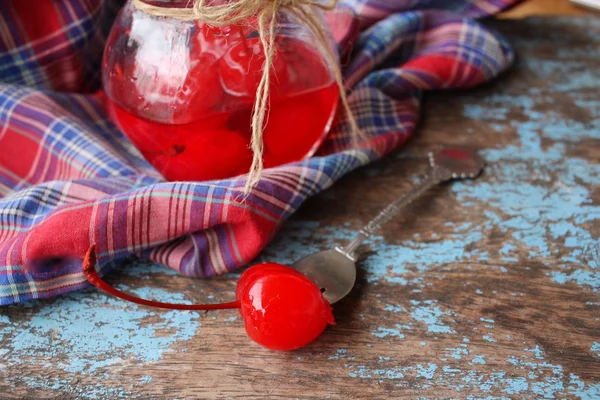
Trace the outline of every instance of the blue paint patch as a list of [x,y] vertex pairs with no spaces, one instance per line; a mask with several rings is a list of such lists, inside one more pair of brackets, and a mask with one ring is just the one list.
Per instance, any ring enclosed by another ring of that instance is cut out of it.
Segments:
[[493,338],[491,334],[489,335],[485,335],[482,337],[485,341],[493,343],[494,342],[496,342],[496,339]]
[[372,369],[363,365],[355,366],[350,365],[349,368],[353,370],[353,371],[349,373],[349,376],[353,378],[372,379],[379,380],[381,383],[385,380],[396,380],[404,378],[404,374],[402,373],[400,368],[380,369]]
[[590,350],[595,353],[596,353],[596,355],[600,357],[600,343],[598,342],[594,342],[591,347]]
[[[510,243],[505,243],[501,249],[500,249],[498,254],[503,255],[502,260],[504,262],[517,262],[519,258],[512,256],[507,256],[516,252],[513,251],[517,249],[517,248],[514,244]],[[502,267],[503,268],[503,272],[506,272],[506,268]]]
[[479,120],[483,119],[490,120],[496,120],[505,121],[508,113],[509,109],[505,107],[490,107],[487,105],[470,104],[464,106],[463,116],[473,119]]
[[445,333],[452,334],[456,332],[441,320],[453,315],[455,313],[442,311],[440,307],[439,308],[433,300],[426,300],[421,302],[415,302],[412,304],[420,304],[412,309],[411,314],[412,318],[427,325],[428,332],[439,333]]
[[431,380],[434,377],[438,367],[436,364],[432,363],[428,363],[427,368],[420,364],[417,364],[416,376]]
[[406,312],[406,309],[400,305],[391,305],[389,304],[384,307],[384,311],[394,312],[395,313]]
[[[11,324],[10,318],[9,317],[4,315],[0,315],[0,342],[4,341],[6,336],[7,338],[10,334],[14,332],[15,328]],[[8,351],[9,350],[3,349],[4,350]]]
[[535,348],[531,349],[529,349],[525,348],[524,351],[533,353],[535,357],[536,358],[542,360],[544,359],[543,352],[539,345],[536,345]]
[[467,349],[463,347],[458,347],[460,348],[446,348],[445,350],[449,352],[449,356],[454,359],[459,360],[461,360],[463,355],[465,356],[469,354],[468,350]]
[[397,338],[404,339],[406,335],[403,334],[397,329],[382,327],[378,327],[376,330],[372,331],[372,335],[376,337],[383,338],[390,336],[395,337],[399,337]]
[[105,387],[101,382],[93,385],[84,385],[72,381],[68,379],[48,378],[42,380],[37,378],[23,377],[22,379],[31,389],[52,390],[60,390],[67,393],[72,394],[79,399],[84,392],[87,399],[125,399],[138,398],[140,397],[120,388]]
[[563,383],[557,378],[548,378],[541,382],[535,382],[531,384],[531,388],[532,392],[544,398],[551,399],[555,398],[555,392],[562,392],[564,389]]
[[139,380],[143,383],[148,383],[152,381],[153,379],[153,377],[148,375],[144,376]]
[[[488,398],[529,397],[533,392],[536,398],[561,398],[573,396],[588,400],[597,398],[600,393],[600,383],[592,382],[587,384],[574,374],[566,375],[562,366],[549,363],[544,360],[543,350],[537,345],[529,349],[525,349],[532,357],[526,355],[512,356],[506,359],[510,372],[495,369],[491,372],[483,372],[475,369],[459,368],[453,364],[438,367],[435,363],[407,365],[402,361],[402,367],[396,366],[389,368],[369,368],[364,365],[347,363],[343,365],[349,369],[349,377],[374,380],[381,382],[396,379],[404,379],[409,380],[414,376],[416,389],[425,390],[433,387],[446,388],[450,381],[459,393],[465,387],[478,388],[484,393],[493,393],[501,396]],[[485,358],[481,356],[475,356],[468,365],[472,366],[485,365]],[[378,363],[399,363],[390,357],[377,356]],[[339,353],[343,359],[350,360],[355,357],[349,357],[346,351],[342,349]],[[446,349],[453,351],[458,349]]]
[[470,363],[471,365],[476,364],[481,364],[485,365],[486,363],[485,358],[486,357],[482,355],[478,355],[474,357]]
[[453,375],[457,373],[459,373],[462,371],[459,369],[453,368],[448,366],[444,366],[442,369],[443,372],[447,374]]
[[338,360],[342,358],[345,358],[347,354],[347,349],[337,349],[335,355],[331,356],[328,357],[328,360]]
[[392,380],[404,378],[404,374],[397,368],[393,368],[391,369],[381,369],[373,370],[372,373],[373,375],[384,378],[390,380]]
[[580,286],[587,286],[591,287],[594,292],[600,291],[600,272],[583,270],[576,270],[570,274],[562,272],[556,271],[552,271],[550,275],[553,281],[560,284],[564,284],[572,282]]
[[578,397],[582,400],[596,400],[600,398],[600,383],[595,383],[587,384],[580,379],[577,375],[570,374],[570,379],[568,389],[568,393]]
[[[588,287],[597,292],[600,287],[600,277],[583,266],[600,267],[599,244],[585,224],[600,219],[600,206],[594,203],[588,188],[600,185],[600,166],[567,154],[567,144],[586,138],[600,138],[600,123],[596,99],[587,100],[579,97],[577,104],[583,111],[586,107],[594,118],[587,122],[574,121],[564,115],[546,111],[549,107],[540,107],[550,102],[547,98],[539,95],[510,99],[505,94],[485,98],[483,107],[500,112],[508,105],[513,108],[518,107],[526,118],[525,122],[511,121],[509,125],[518,135],[520,144],[483,151],[484,157],[492,163],[489,171],[494,181],[475,184],[459,182],[452,187],[462,205],[474,205],[483,202],[490,208],[485,214],[489,221],[483,224],[485,229],[493,227],[511,235],[512,241],[503,245],[499,252],[504,262],[517,262],[514,252],[518,247],[529,248],[529,257],[551,257],[564,247],[572,247],[572,251],[562,256],[563,261],[579,265],[566,271],[554,271],[553,279],[559,283],[573,282],[583,287]],[[600,82],[598,71],[584,70],[572,75],[566,74],[565,88],[584,87],[588,89],[591,81]],[[538,65],[541,74],[570,70],[575,64],[545,60]],[[472,106],[466,105],[464,115],[474,117]],[[485,122],[494,123],[495,119],[478,114]]]
[[[95,373],[111,365],[121,363],[125,359],[132,359],[144,364],[158,361],[164,353],[172,351],[174,344],[191,339],[195,335],[200,324],[198,313],[185,311],[154,312],[149,310],[113,297],[109,297],[94,290],[87,290],[58,297],[55,302],[45,306],[21,320],[19,330],[5,331],[5,345],[13,350],[8,358],[9,362],[16,364],[26,362],[33,363],[43,368],[51,366],[73,374],[90,374]],[[181,293],[170,293],[161,289],[140,289],[133,292],[139,295],[167,302],[186,302]],[[159,332],[167,330],[172,334],[166,336]],[[64,348],[69,349],[68,357],[64,356]]]
[[503,382],[504,389],[504,393],[509,395],[513,395],[525,392],[527,392],[529,388],[529,384],[526,378],[522,377],[516,378],[506,378]]
[[[355,371],[349,373],[349,376],[355,378],[372,379],[373,377],[371,373],[371,369],[365,366],[358,366]],[[350,368],[355,368],[352,366],[350,366]]]

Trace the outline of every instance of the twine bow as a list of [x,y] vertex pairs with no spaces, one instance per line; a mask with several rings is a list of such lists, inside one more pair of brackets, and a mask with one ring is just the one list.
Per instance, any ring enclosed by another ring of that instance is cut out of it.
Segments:
[[208,4],[215,0],[193,0],[192,7],[182,8],[150,5],[142,0],[133,0],[134,6],[139,10],[151,15],[173,18],[185,21],[202,20],[207,24],[218,27],[240,23],[256,15],[258,22],[258,31],[265,58],[262,68],[262,76],[257,89],[256,98],[253,107],[251,126],[252,130],[250,146],[253,153],[253,159],[244,191],[246,194],[259,181],[263,168],[263,127],[267,112],[270,83],[270,72],[275,52],[275,39],[276,17],[279,10],[286,10],[307,26],[316,35],[317,45],[323,52],[334,73],[334,78],[339,89],[341,101],[354,138],[359,134],[359,128],[349,105],[341,71],[335,55],[329,45],[324,28],[319,22],[315,9],[326,11],[333,10],[337,4],[337,0],[330,0],[324,4],[315,0],[235,0],[216,5]]

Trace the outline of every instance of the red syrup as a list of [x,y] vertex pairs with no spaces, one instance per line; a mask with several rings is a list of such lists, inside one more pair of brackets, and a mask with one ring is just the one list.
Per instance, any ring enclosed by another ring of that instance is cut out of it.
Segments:
[[[251,132],[251,104],[245,109],[203,116],[203,118],[183,124],[167,124],[153,121],[139,117],[108,100],[108,109],[113,120],[145,157],[168,181],[198,181],[227,178],[249,172],[253,154],[249,148]],[[336,104],[339,94],[337,85],[333,84],[327,87],[287,98],[282,98],[272,102],[268,112],[268,119],[263,132],[264,148],[263,161],[266,168],[301,160],[313,154],[322,141],[324,131],[329,128],[333,115],[331,104]]]
[[185,310],[207,310],[239,308],[247,333],[251,339],[262,346],[272,350],[287,351],[294,350],[306,345],[316,339],[329,324],[335,324],[331,306],[323,296],[318,286],[301,273],[289,267],[273,263],[260,264],[249,268],[241,276],[236,287],[236,301],[218,304],[176,304],[157,302],[133,296],[116,289],[101,279],[95,270],[96,260],[95,246],[92,246],[85,255],[83,265],[83,272],[89,282],[99,289],[122,299],[141,305],[166,309]]
[[[164,63],[178,73],[178,78],[167,74],[156,59],[146,59],[142,51],[127,59],[107,63],[108,73],[104,75],[108,110],[113,120],[144,156],[169,181],[199,181],[228,178],[247,173],[253,157],[250,148],[252,111],[264,61],[263,47],[258,39],[239,27],[211,28],[202,25],[195,41],[191,42],[187,61],[177,64],[179,57]],[[264,164],[267,168],[301,160],[312,155],[321,143],[330,127],[338,102],[339,90],[332,77],[331,71],[315,48],[308,43],[288,37],[276,37],[276,53],[270,73],[269,107],[263,128]]]

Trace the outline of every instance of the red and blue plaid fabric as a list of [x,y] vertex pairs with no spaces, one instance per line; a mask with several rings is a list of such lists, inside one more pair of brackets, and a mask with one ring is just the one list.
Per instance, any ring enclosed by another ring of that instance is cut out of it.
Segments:
[[351,91],[350,101],[361,128],[371,139],[364,148],[353,148],[344,119],[338,119],[316,157],[266,171],[250,195],[242,202],[243,177],[213,182],[167,182],[152,168],[108,118],[103,106],[99,75],[103,43],[122,0],[3,0],[0,10],[0,304],[4,305],[39,298],[46,298],[87,286],[81,270],[81,257],[91,243],[97,243],[101,274],[133,255],[167,265],[190,277],[209,277],[232,271],[252,261],[275,234],[279,226],[309,197],[325,189],[349,171],[373,161],[398,148],[414,133],[423,90],[471,87],[493,78],[510,65],[513,55],[502,39],[476,22],[475,18],[491,15],[518,2],[512,0],[346,0],[328,18],[343,53],[352,50],[345,58],[345,76]]

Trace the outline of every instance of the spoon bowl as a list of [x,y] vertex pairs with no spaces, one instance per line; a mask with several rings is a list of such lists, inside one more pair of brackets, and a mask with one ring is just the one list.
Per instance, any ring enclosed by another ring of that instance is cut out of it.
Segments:
[[347,295],[353,288],[356,278],[356,273],[355,260],[351,258],[340,249],[335,248],[311,254],[295,262],[292,267],[310,278],[320,288],[326,300],[331,304],[335,303]]

